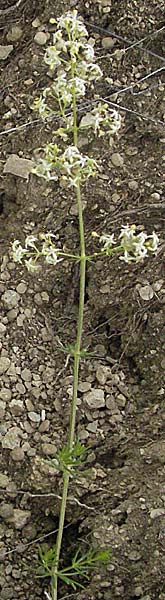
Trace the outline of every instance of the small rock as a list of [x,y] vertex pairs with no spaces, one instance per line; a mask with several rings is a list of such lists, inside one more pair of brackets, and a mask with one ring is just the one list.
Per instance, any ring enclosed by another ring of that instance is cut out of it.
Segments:
[[102,47],[105,49],[112,49],[114,47],[116,40],[114,38],[110,37],[104,37],[102,40]]
[[92,433],[96,433],[98,424],[98,420],[97,420],[95,421],[94,421],[88,424],[87,429],[88,431]]
[[27,284],[26,284],[23,282],[21,282],[21,284],[20,282],[16,288],[16,291],[20,294],[24,294],[26,292],[27,288]]
[[122,156],[118,153],[113,153],[111,157],[111,161],[114,166],[117,167],[122,167],[124,163],[124,160]]
[[9,388],[2,387],[0,391],[0,398],[5,401],[10,401],[11,397],[11,392]]
[[96,376],[97,380],[101,385],[105,385],[107,378],[109,374],[110,370],[103,366],[104,365],[99,365],[97,368],[96,372]]
[[50,425],[50,421],[46,419],[44,419],[46,420],[42,422],[39,427],[39,432],[42,433],[43,433],[49,430]]
[[151,519],[154,519],[165,515],[165,509],[163,508],[155,508],[157,509],[153,509],[150,511],[150,515]]
[[13,516],[7,520],[17,529],[22,529],[26,524],[29,520],[31,516],[31,512],[27,510],[15,509],[13,511]]
[[10,412],[11,410],[12,415],[17,416],[18,416],[23,413],[24,407],[23,402],[21,400],[17,400],[13,399],[10,404],[9,407]]
[[8,158],[5,164],[4,171],[4,173],[9,173],[23,178],[27,180],[28,180],[30,172],[34,166],[34,162],[28,159],[21,158],[15,154],[11,154]]
[[36,28],[40,27],[41,23],[39,19],[40,18],[37,18],[32,21],[32,27],[34,28]]
[[51,456],[55,456],[57,452],[57,448],[54,444],[50,443],[46,443],[46,442],[42,444],[42,450],[45,455]]
[[154,295],[154,293],[153,288],[149,285],[147,285],[143,287],[139,286],[138,287],[138,291],[140,296],[143,300],[148,301],[152,299]]
[[0,506],[0,514],[1,518],[5,519],[5,520],[9,518],[13,515],[14,511],[13,506],[12,504],[7,504],[9,503],[2,502]]
[[0,473],[0,488],[6,488],[8,486],[9,482],[9,477],[7,475]]
[[82,392],[83,393],[84,393],[90,390],[91,388],[91,383],[87,381],[83,381],[85,382],[79,382],[78,387],[78,391]]
[[16,291],[12,289],[8,289],[2,296],[2,300],[7,307],[8,309],[12,309],[16,307],[18,304],[20,300],[20,296]]
[[11,31],[9,31],[6,37],[7,37],[7,41],[12,42],[18,41],[22,36],[23,32],[21,28],[17,25],[12,27]]
[[13,49],[13,45],[9,45],[3,46],[5,45],[0,45],[0,60],[6,60],[6,59],[12,51]]
[[128,182],[128,185],[129,189],[134,190],[132,191],[136,191],[139,187],[139,185],[137,181],[136,180],[132,180]]
[[38,31],[34,37],[34,42],[38,45],[42,46],[46,44],[48,37],[47,39],[47,34],[43,32],[39,31]]
[[8,357],[4,356],[1,355],[0,358],[0,374],[2,374],[6,372],[9,368],[10,364],[10,359]]
[[18,382],[16,385],[16,390],[19,394],[23,395],[21,394],[25,394],[26,390],[25,386],[21,383]]
[[21,377],[24,381],[29,382],[30,382],[32,377],[31,372],[28,368],[24,368],[21,372]]
[[13,449],[20,446],[20,433],[22,436],[22,433],[20,429],[16,426],[13,427],[9,429],[9,430],[4,437],[2,441],[2,447],[4,448]]
[[0,337],[4,335],[6,331],[6,326],[2,323],[0,323]]
[[85,394],[84,395],[84,399],[87,403],[90,408],[100,408],[105,406],[104,390],[97,388]]
[[165,358],[163,358],[161,362],[161,368],[164,369],[165,369]]
[[39,423],[40,421],[40,414],[37,413],[33,411],[29,411],[31,412],[28,412],[28,416],[31,421],[35,423]]
[[0,419],[3,419],[5,414],[6,404],[6,402],[0,400]]
[[11,451],[11,455],[10,455],[13,460],[13,461],[18,462],[23,461],[25,456],[24,452],[22,448],[16,448]]

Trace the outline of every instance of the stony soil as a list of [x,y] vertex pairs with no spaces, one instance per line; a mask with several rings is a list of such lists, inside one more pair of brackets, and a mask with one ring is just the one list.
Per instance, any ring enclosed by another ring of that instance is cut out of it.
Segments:
[[[0,583],[2,600],[44,600],[47,581],[35,579],[38,553],[38,539],[47,548],[54,543],[58,520],[61,485],[61,478],[44,459],[52,458],[66,439],[72,390],[72,358],[67,365],[62,346],[73,341],[75,336],[78,298],[78,271],[72,263],[61,262],[57,271],[52,267],[41,269],[37,278],[13,263],[9,252],[11,243],[16,237],[23,242],[27,234],[51,230],[65,249],[78,251],[78,223],[74,195],[57,181],[53,185],[28,174],[28,163],[19,159],[31,160],[35,149],[51,139],[56,129],[56,121],[42,122],[31,110],[32,101],[49,80],[42,59],[46,43],[51,39],[50,17],[62,14],[66,9],[76,6],[85,20],[91,36],[95,41],[96,57],[105,74],[104,82],[95,87],[88,101],[99,96],[119,105],[123,126],[110,148],[107,140],[80,139],[81,147],[96,157],[100,165],[98,178],[87,183],[83,190],[84,211],[87,251],[95,250],[90,231],[119,233],[121,224],[136,223],[139,229],[155,230],[160,236],[158,256],[149,258],[141,265],[128,266],[114,259],[89,265],[87,275],[83,343],[95,356],[81,361],[77,418],[77,435],[90,450],[87,461],[89,473],[70,483],[62,556],[64,564],[79,545],[84,552],[92,545],[111,548],[112,554],[108,567],[93,574],[84,592],[75,593],[59,585],[59,597],[82,600],[165,600],[165,590],[163,586],[163,502],[165,497],[163,487],[165,444],[163,437],[164,395],[164,343],[163,314],[165,289],[163,278],[163,219],[162,148],[164,139],[163,124],[163,48],[162,43],[163,1],[105,0],[63,3],[50,0],[46,2],[1,0],[0,23],[2,38],[0,49],[1,91],[0,235],[1,271],[0,298],[0,419],[1,466],[0,481]],[[81,107],[80,115],[84,115],[88,109]]]

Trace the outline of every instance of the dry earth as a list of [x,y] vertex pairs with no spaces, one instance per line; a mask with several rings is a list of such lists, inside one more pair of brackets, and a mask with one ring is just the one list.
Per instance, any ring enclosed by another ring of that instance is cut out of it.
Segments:
[[[75,340],[78,294],[78,275],[76,267],[63,261],[55,271],[52,266],[40,270],[37,278],[13,263],[9,253],[11,243],[16,237],[23,242],[27,234],[51,230],[65,249],[78,250],[78,224],[74,196],[58,181],[52,185],[26,174],[27,164],[17,159],[32,159],[35,149],[55,135],[56,121],[42,122],[30,108],[35,97],[49,80],[42,58],[46,43],[51,39],[52,27],[49,22],[51,16],[58,16],[71,7],[77,7],[94,39],[97,59],[105,74],[104,81],[93,89],[89,102],[98,96],[118,104],[122,119],[122,129],[110,148],[107,140],[81,139],[81,146],[98,160],[101,168],[97,180],[90,181],[83,189],[84,215],[88,251],[92,252],[91,231],[119,233],[121,224],[133,223],[152,232],[153,227],[160,237],[158,256],[149,258],[142,265],[128,266],[114,259],[89,265],[87,274],[84,328],[84,343],[95,356],[81,362],[77,422],[77,435],[90,449],[88,458],[89,474],[71,483],[69,494],[63,545],[63,561],[67,561],[79,544],[83,552],[91,546],[102,545],[112,549],[112,555],[107,568],[94,574],[85,590],[76,594],[61,585],[58,597],[82,600],[165,600],[165,590],[163,582],[163,523],[165,493],[163,487],[165,444],[163,435],[164,387],[164,335],[163,314],[165,289],[163,279],[163,207],[162,150],[164,138],[163,125],[163,1],[99,0],[76,3],[46,2],[1,0],[0,15],[1,44],[0,48],[1,88],[0,241],[1,256],[0,305],[1,316],[0,329],[0,431],[1,453],[0,494],[0,583],[2,600],[44,600],[48,582],[35,579],[38,551],[38,539],[48,547],[54,543],[58,520],[61,480],[43,459],[52,457],[66,439],[72,386],[72,360],[65,366],[65,356],[58,347]],[[86,114],[87,108],[81,107],[80,115]]]

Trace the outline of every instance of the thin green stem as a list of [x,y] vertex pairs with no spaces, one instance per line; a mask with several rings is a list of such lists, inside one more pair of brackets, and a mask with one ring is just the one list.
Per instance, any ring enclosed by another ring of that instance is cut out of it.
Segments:
[[[83,327],[84,302],[85,288],[86,261],[84,231],[83,213],[81,195],[80,185],[77,183],[76,191],[78,212],[80,244],[80,273],[79,296],[79,305],[77,323],[77,330],[74,357],[73,380],[73,392],[70,415],[70,422],[68,440],[68,448],[71,452],[74,444],[76,418],[77,398],[79,369],[81,346]],[[59,525],[56,543],[56,556],[55,565],[52,570],[51,584],[52,594],[52,600],[57,600],[58,567],[59,563],[65,516],[69,483],[70,475],[66,471],[63,475],[63,487],[60,511]],[[77,120],[76,101],[76,95],[74,85],[73,88],[73,137],[74,145],[77,146],[78,138]],[[72,60],[71,67],[73,81],[74,79],[74,64]]]

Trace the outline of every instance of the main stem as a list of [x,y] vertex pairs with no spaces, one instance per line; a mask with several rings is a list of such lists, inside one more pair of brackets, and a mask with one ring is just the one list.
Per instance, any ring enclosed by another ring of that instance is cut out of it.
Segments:
[[[79,295],[79,302],[77,324],[77,332],[74,353],[73,384],[73,392],[71,405],[69,430],[68,441],[68,449],[71,453],[74,443],[76,417],[77,399],[78,385],[79,369],[83,324],[84,304],[85,286],[86,264],[84,229],[83,215],[80,185],[78,182],[76,189],[79,225],[80,249],[80,272]],[[51,583],[52,600],[57,600],[58,567],[59,563],[65,517],[69,482],[70,476],[68,472],[64,472],[63,477],[63,487],[60,511],[58,532],[56,542],[56,560],[55,565],[52,570]],[[74,145],[77,146],[78,138],[77,128],[76,97],[75,90],[73,90],[73,123],[74,121],[73,137]],[[72,76],[74,79],[74,65],[72,65]]]

